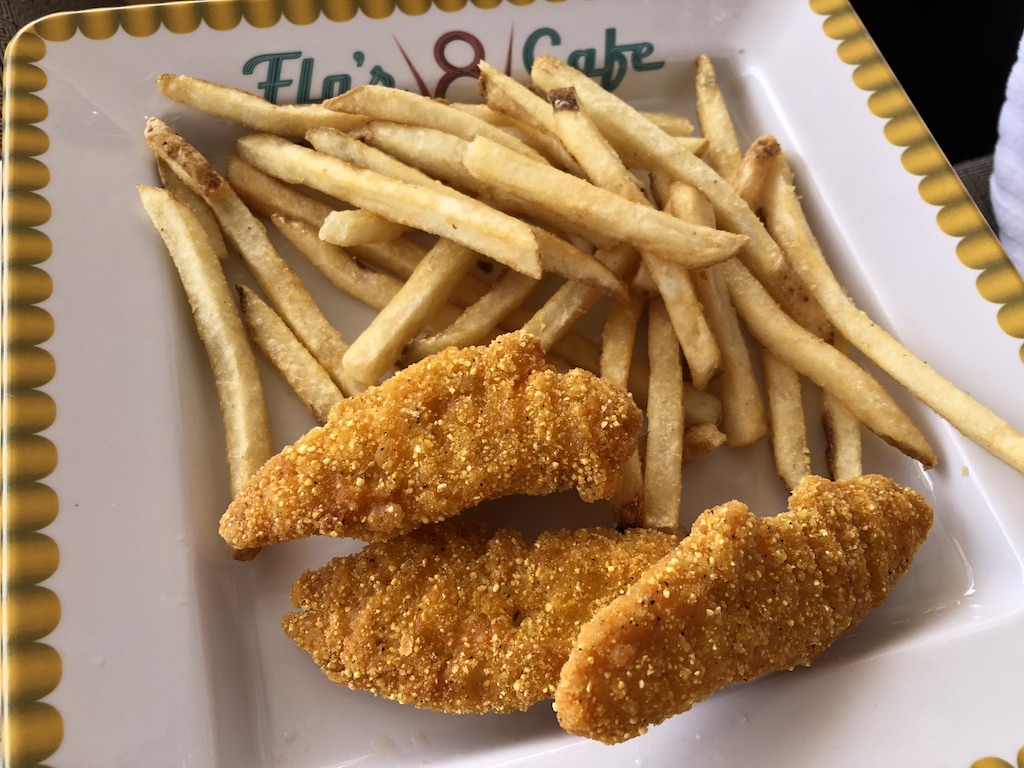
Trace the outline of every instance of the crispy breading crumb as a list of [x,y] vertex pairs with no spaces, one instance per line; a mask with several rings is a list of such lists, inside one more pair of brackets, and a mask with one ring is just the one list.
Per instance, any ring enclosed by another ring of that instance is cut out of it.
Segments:
[[357,554],[335,559],[321,569],[307,572],[293,585],[292,604],[299,610],[284,617],[283,629],[335,682],[424,708],[453,713],[511,712],[525,709],[540,700],[552,697],[558,676],[581,626],[602,606],[623,593],[640,573],[676,546],[677,537],[656,531],[634,530],[624,533],[600,529],[546,532],[530,543],[517,531],[505,530],[489,535],[484,527],[453,519],[386,542],[370,544]]
[[649,569],[629,591],[598,612],[583,628],[563,671],[554,698],[560,723],[568,732],[613,744],[642,734],[646,727],[682,712],[727,684],[809,663],[888,595],[907,568],[932,525],[932,510],[916,492],[874,474],[836,483],[816,477],[805,478],[791,494],[788,511],[771,518],[754,517],[740,502],[730,502],[703,513],[677,548]]
[[425,523],[440,521],[482,501],[516,493],[539,495],[575,488],[586,502],[610,497],[621,483],[622,466],[634,451],[643,416],[628,394],[582,369],[560,374],[546,364],[540,342],[531,334],[516,332],[499,337],[488,346],[445,350],[401,371],[380,386],[339,403],[324,426],[316,428],[271,459],[245,487],[221,518],[220,533],[234,548],[257,547],[316,534],[376,541],[393,537]]

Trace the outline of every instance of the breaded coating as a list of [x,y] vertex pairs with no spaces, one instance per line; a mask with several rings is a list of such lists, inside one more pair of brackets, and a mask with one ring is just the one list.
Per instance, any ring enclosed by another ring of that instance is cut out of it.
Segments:
[[586,502],[610,497],[621,483],[622,466],[635,450],[643,416],[629,394],[588,372],[576,369],[562,375],[546,364],[540,342],[531,334],[517,332],[503,335],[487,346],[445,350],[400,371],[381,385],[337,404],[324,427],[317,427],[267,462],[241,491],[221,519],[220,534],[234,548],[259,547],[316,534],[381,542],[427,523],[441,521],[483,501],[513,494],[543,495],[575,488]]
[[917,493],[881,476],[865,476],[835,483],[816,477],[805,478],[791,495],[788,511],[771,518],[754,517],[741,502],[730,502],[703,513],[678,547],[644,574],[635,586],[597,613],[583,629],[563,671],[554,699],[559,721],[566,731],[614,744],[644,733],[647,727],[680,713],[730,683],[808,664],[871,609],[883,601],[906,570],[932,524],[932,510]]
[[551,695],[580,628],[599,608],[625,592],[644,570],[673,549],[679,539],[667,533],[636,529],[623,533],[610,529],[545,532],[532,544],[517,531],[505,529],[490,536],[483,526],[457,519],[423,528],[387,542],[368,544],[361,553],[335,559],[322,569],[306,572],[292,587],[292,603],[299,611],[285,616],[282,629],[317,662],[332,681],[420,707],[451,713],[509,712],[523,710]]

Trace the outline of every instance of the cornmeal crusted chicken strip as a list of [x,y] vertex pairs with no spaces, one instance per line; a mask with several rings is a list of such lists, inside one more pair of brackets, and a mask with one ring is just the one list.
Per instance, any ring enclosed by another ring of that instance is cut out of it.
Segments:
[[514,530],[502,530],[491,536],[482,526],[459,519],[424,527],[388,542],[369,544],[358,554],[335,559],[321,569],[306,572],[292,587],[292,603],[299,611],[283,618],[283,631],[314,659],[332,681],[420,707],[452,713],[510,712],[524,710],[543,698],[551,698],[561,670],[580,628],[599,608],[623,593],[640,574],[674,547],[679,539],[667,533],[635,529],[622,534],[610,529],[545,532],[532,544]]
[[561,676],[554,700],[560,724],[569,732],[614,744],[644,733],[647,727],[684,711],[729,683],[809,663],[889,594],[929,532],[933,511],[917,493],[880,476],[866,476],[840,483],[809,476],[792,493],[788,511],[773,518],[756,518],[739,502],[728,503],[701,514],[690,533],[673,552],[655,565],[624,595],[606,606],[583,628]]
[[533,335],[519,332],[502,335],[488,346],[446,350],[404,369],[379,386],[337,404],[325,426],[315,428],[265,464],[230,505],[220,523],[221,536],[235,548],[260,547],[313,534],[377,541],[391,538],[426,523],[440,521],[482,501],[512,494],[540,495],[575,488],[586,502],[607,498],[620,486],[623,464],[635,450],[642,416],[629,394],[587,372],[577,369],[561,375],[545,363],[540,343]]

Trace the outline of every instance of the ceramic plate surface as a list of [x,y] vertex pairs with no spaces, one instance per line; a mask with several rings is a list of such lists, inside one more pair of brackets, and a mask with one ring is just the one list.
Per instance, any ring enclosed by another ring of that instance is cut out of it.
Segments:
[[[987,754],[1011,759],[1024,742],[1024,568],[1024,478],[971,443],[895,386],[890,387],[939,450],[941,466],[928,472],[866,435],[865,470],[885,473],[920,490],[936,509],[935,529],[890,600],[809,668],[737,685],[630,742],[609,748],[561,732],[547,702],[519,715],[458,717],[420,711],[332,685],[280,630],[291,581],[355,544],[307,540],[266,550],[251,564],[232,561],[215,530],[228,499],[220,417],[207,363],[171,262],[139,203],[135,185],[158,182],[142,131],[147,116],[160,116],[222,165],[241,130],[166,101],[153,86],[156,75],[170,71],[226,82],[283,103],[315,100],[370,81],[458,99],[474,94],[465,70],[479,55],[520,78],[534,55],[551,54],[570,60],[638,107],[693,116],[694,56],[712,56],[743,143],[772,132],[789,153],[809,217],[837,273],[859,305],[940,371],[1015,424],[1024,426],[1023,292],[1017,276],[847,4],[836,0],[505,1],[295,0],[236,2],[227,0],[68,14],[43,19],[18,36],[7,52],[4,149],[4,752],[12,765],[90,766],[502,766],[831,765],[967,766]],[[765,449],[716,453],[686,473],[685,520],[716,503],[737,496],[763,515],[781,511],[786,500]],[[568,495],[539,503],[512,499],[477,511],[530,529],[587,520],[588,509]],[[271,370],[264,368],[278,446],[295,440],[312,422]],[[353,339],[371,315],[295,263],[344,335]]]

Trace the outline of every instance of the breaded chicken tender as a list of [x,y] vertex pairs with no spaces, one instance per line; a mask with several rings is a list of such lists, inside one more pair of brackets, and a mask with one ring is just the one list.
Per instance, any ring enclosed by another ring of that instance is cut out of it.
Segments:
[[441,521],[483,501],[513,494],[543,495],[575,488],[585,502],[608,498],[620,486],[623,465],[635,450],[643,416],[628,393],[587,372],[577,369],[561,375],[545,363],[540,341],[528,333],[516,332],[500,336],[488,346],[445,350],[402,370],[381,385],[337,404],[324,426],[315,428],[267,462],[241,491],[221,518],[220,534],[234,548],[259,547],[316,534],[381,542],[427,523]]
[[672,534],[637,529],[622,533],[609,529],[543,532],[534,543],[508,528],[490,535],[482,525],[455,519],[382,543],[369,544],[358,554],[337,558],[321,569],[305,572],[292,587],[292,603],[299,610],[284,617],[283,630],[314,659],[332,681],[420,707],[451,713],[511,712],[526,709],[539,700],[552,697],[562,667],[581,628],[599,608],[625,592],[644,570],[672,550],[678,540]]
[[880,476],[866,476],[838,483],[808,476],[792,493],[788,511],[771,518],[754,517],[743,504],[733,501],[703,513],[677,548],[651,568],[628,592],[602,609],[583,628],[563,671],[554,697],[558,718],[565,731],[614,744],[644,733],[647,728],[683,711],[730,683],[808,664],[887,596],[904,573],[931,526],[932,510],[918,494]]

